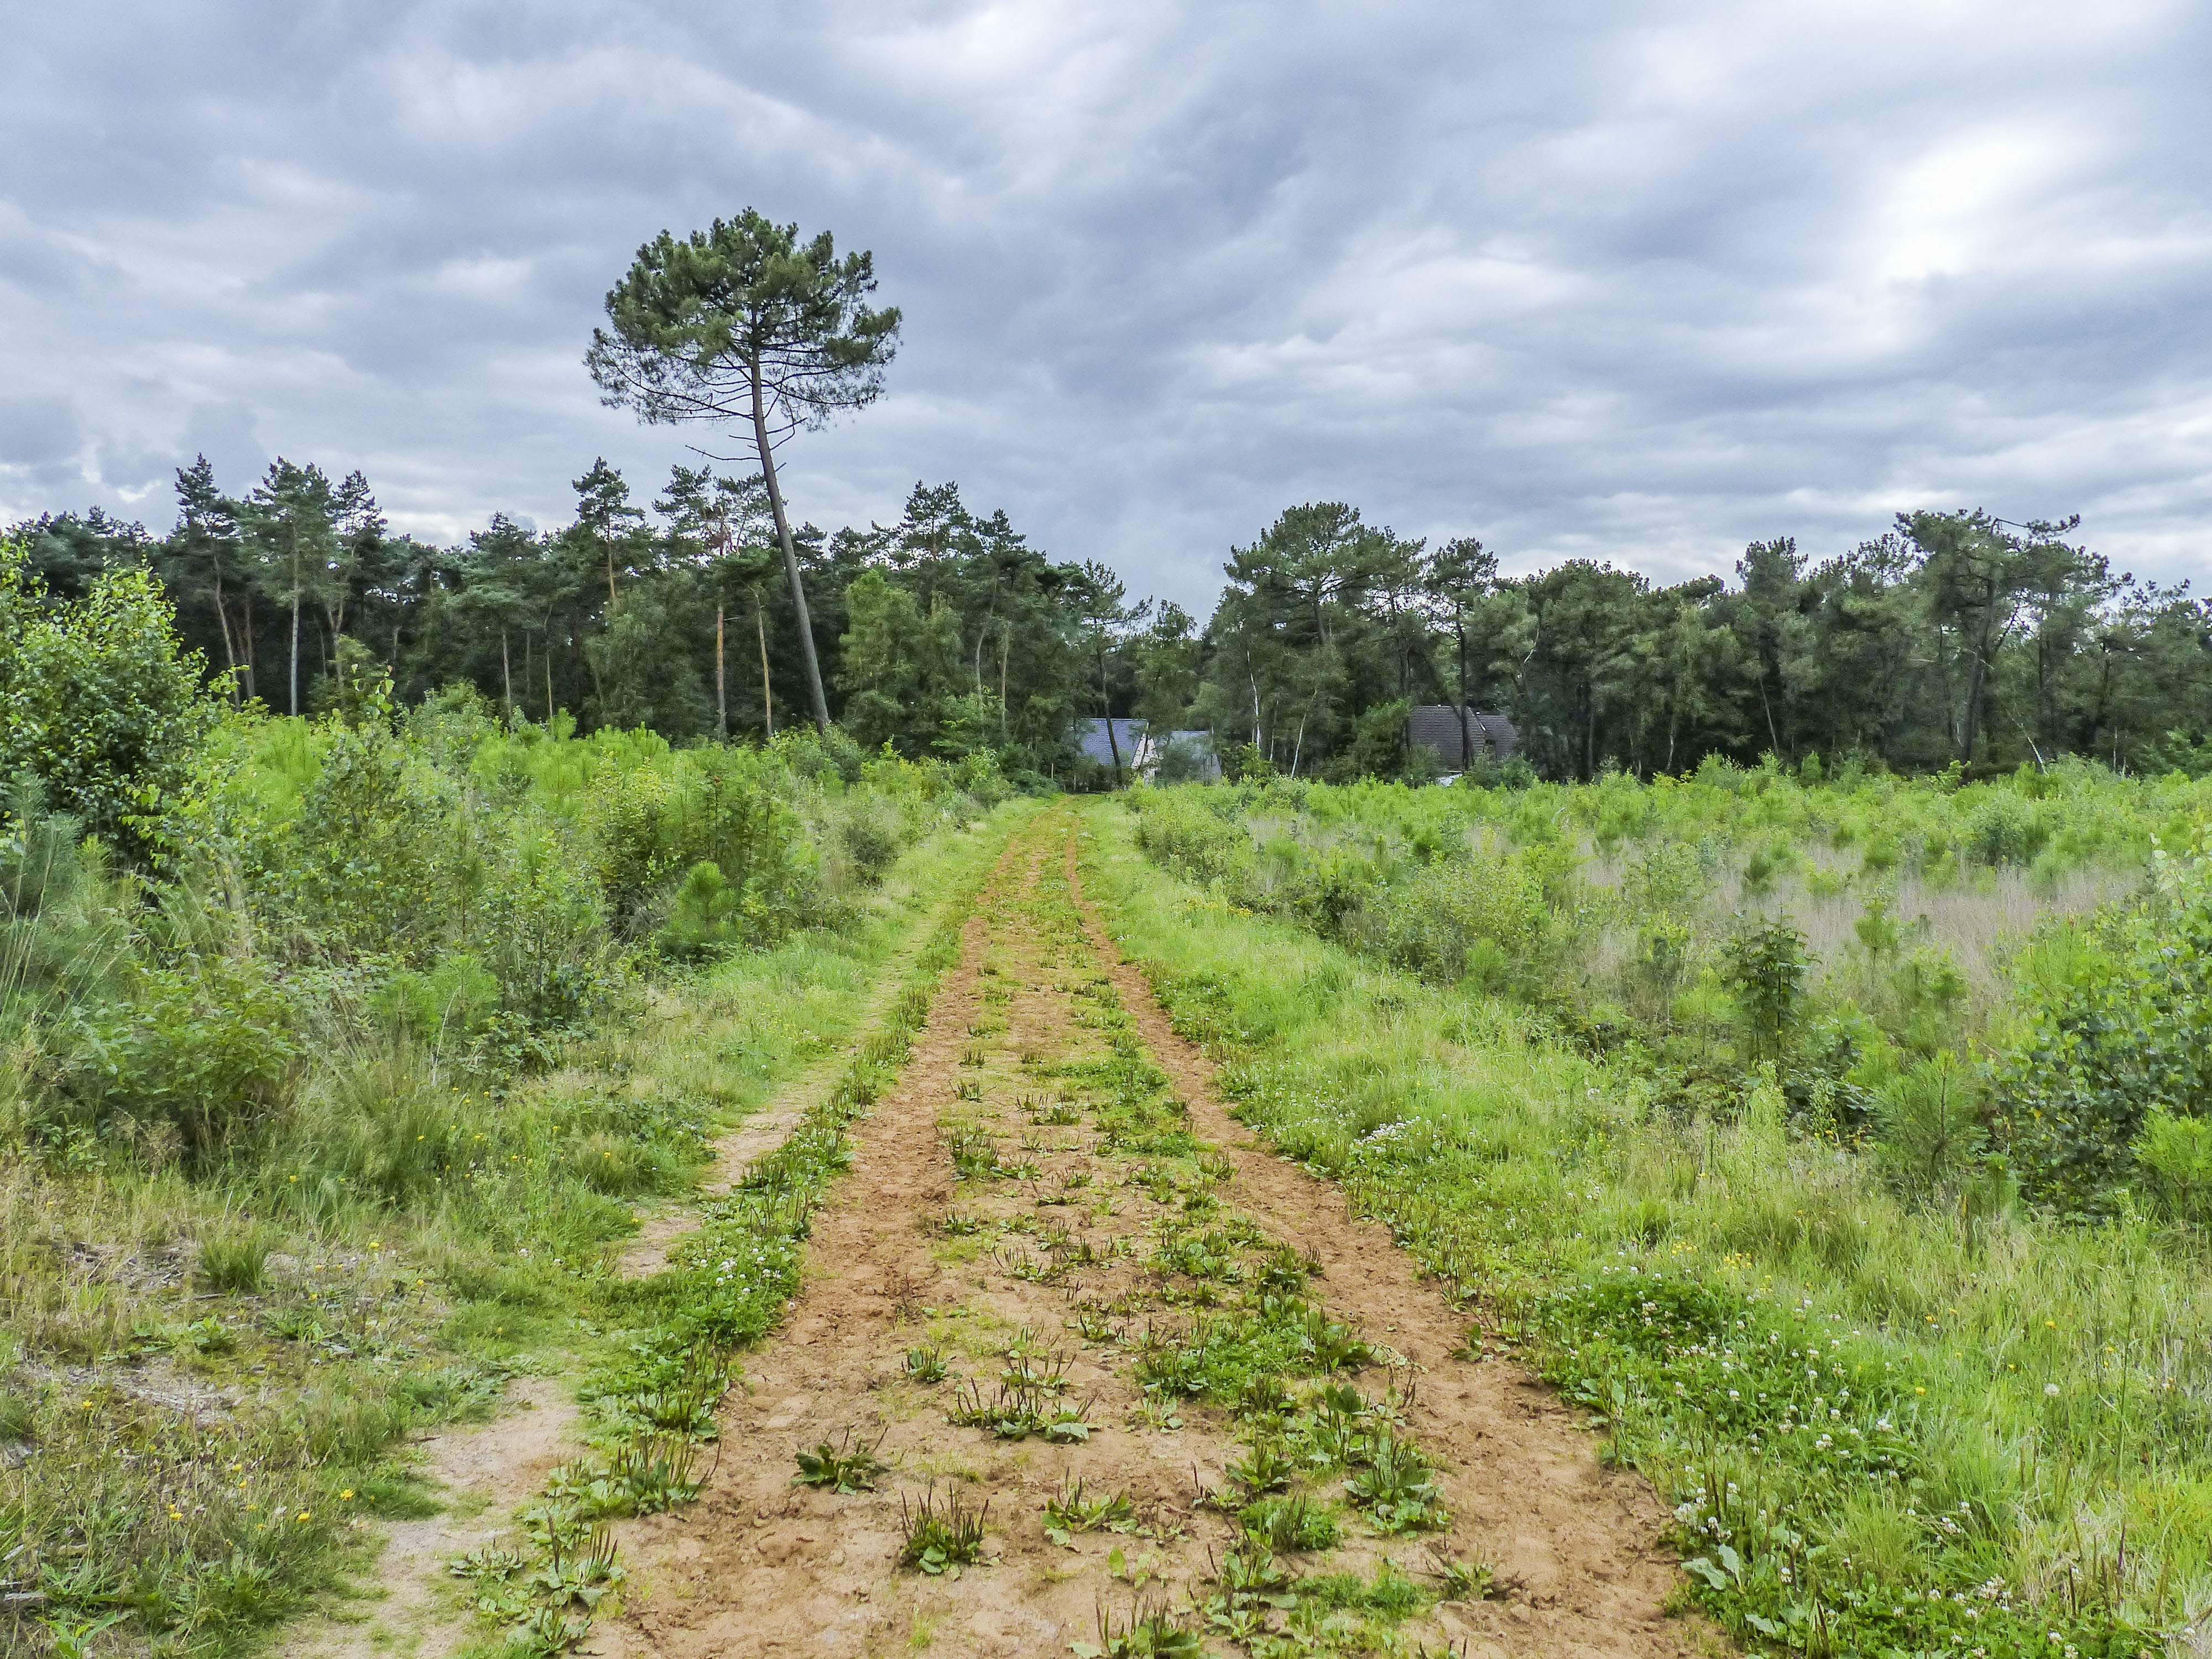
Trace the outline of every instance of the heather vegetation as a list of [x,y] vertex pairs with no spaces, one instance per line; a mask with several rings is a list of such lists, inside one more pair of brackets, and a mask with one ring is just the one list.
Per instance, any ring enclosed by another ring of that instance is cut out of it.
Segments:
[[1474,1345],[1526,1356],[1605,1425],[1607,1455],[1644,1468],[1668,1497],[1694,1599],[1753,1651],[2138,1654],[2154,1650],[2212,1607],[2205,1494],[2212,1490],[2212,1305],[2203,1291],[2212,1205],[2205,1066],[2212,878],[2203,831],[2212,787],[2182,773],[2133,779],[2078,761],[1980,781],[1712,760],[1688,776],[1510,788],[1267,784],[1143,790],[1108,818],[1101,872],[1121,890],[1126,945],[1145,958],[1180,1022],[1226,1058],[1244,1113],[1287,1152],[1330,1171],[1480,1314]]

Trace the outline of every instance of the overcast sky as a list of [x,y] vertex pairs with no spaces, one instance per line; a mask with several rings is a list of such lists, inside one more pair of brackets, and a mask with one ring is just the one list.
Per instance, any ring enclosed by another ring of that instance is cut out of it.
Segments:
[[1898,508],[1982,505],[2014,520],[2081,512],[2086,537],[2125,568],[2171,580],[2204,572],[2212,468],[2212,7],[2132,0],[1577,3],[857,3],[208,4],[0,3],[0,520],[99,503],[166,530],[174,468],[204,450],[237,492],[277,454],[367,473],[395,526],[455,540],[496,511],[562,523],[574,477],[603,453],[651,495],[687,436],[601,407],[580,360],[605,292],[646,239],[750,206],[869,250],[905,336],[883,401],[787,452],[794,511],[823,526],[891,517],[915,481],[952,479],[1058,557],[1108,559],[1145,591],[1209,610],[1224,556],[1292,501],[1341,498],[1408,535],[1480,534],[1513,570],[1595,556],[1668,578],[1729,568],[1746,538],[1789,533],[1822,556],[1880,532]]

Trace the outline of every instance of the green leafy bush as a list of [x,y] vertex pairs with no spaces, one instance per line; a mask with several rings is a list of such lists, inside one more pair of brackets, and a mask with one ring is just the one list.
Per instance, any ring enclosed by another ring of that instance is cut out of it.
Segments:
[[2148,1145],[2172,1170],[2186,1167],[2185,1132],[2158,1127],[2155,1120],[2196,1120],[2212,1103],[2212,845],[2202,836],[2190,853],[2157,855],[2154,890],[2100,930],[2096,949],[2071,954],[2063,977],[2027,1012],[2021,1032],[1996,1061],[1991,1091],[2002,1145],[2029,1196],[2070,1212],[2107,1214],[2138,1174],[2137,1139],[2154,1128]]
[[1419,973],[1448,983],[1469,979],[1485,988],[1501,988],[1512,981],[1534,981],[1549,953],[1552,928],[1541,881],[1519,860],[1496,848],[1462,860],[1432,865],[1386,887],[1369,903],[1369,917],[1386,955]]
[[387,955],[412,963],[424,962],[452,933],[462,883],[475,874],[459,866],[472,860],[471,839],[450,782],[380,720],[338,730],[322,757],[319,773],[303,797],[283,850],[283,862],[304,924],[319,940],[354,953]]
[[28,568],[21,544],[0,540],[0,784],[27,774],[40,781],[48,804],[138,860],[151,856],[161,838],[161,819],[189,787],[199,746],[219,714],[203,687],[204,661],[183,647],[174,629],[174,611],[152,573],[138,566],[111,569],[95,577],[81,600],[55,600]]
[[228,1155],[257,1146],[283,1114],[303,1055],[293,1005],[257,962],[216,957],[188,959],[175,968],[137,962],[128,970],[126,997],[78,1010],[68,1028],[63,1085],[68,1100],[95,1126],[124,1122],[150,1148],[179,1153],[189,1169],[205,1172]]

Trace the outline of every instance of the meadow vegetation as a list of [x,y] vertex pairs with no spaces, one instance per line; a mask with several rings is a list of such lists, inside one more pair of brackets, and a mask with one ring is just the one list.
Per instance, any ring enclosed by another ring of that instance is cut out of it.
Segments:
[[1754,1652],[2112,1655],[2153,1652],[2212,1607],[2212,1298],[2206,1296],[2205,998],[2212,880],[2201,829],[2212,791],[2184,775],[2130,780],[2078,762],[1981,783],[1711,762],[1688,777],[1510,789],[1269,784],[1142,790],[1095,816],[1097,872],[1118,897],[1118,927],[1185,1030],[1215,1048],[1242,1112],[1285,1151],[1335,1177],[1478,1313],[1474,1348],[1525,1356],[1606,1427],[1606,1455],[1644,1468],[1668,1495],[1693,1600]]
[[[774,1168],[753,1172],[670,1272],[629,1286],[614,1272],[638,1205],[696,1185],[715,1132],[855,1035],[889,972],[919,973],[921,930],[983,844],[969,830],[1006,793],[991,767],[869,757],[836,735],[795,734],[764,749],[674,748],[655,734],[510,725],[465,690],[400,710],[374,666],[358,662],[329,715],[311,722],[224,708],[206,692],[145,579],[116,572],[79,602],[44,605],[14,564],[0,590],[33,623],[14,633],[0,736],[12,785],[0,828],[0,1459],[7,1638],[34,1650],[227,1652],[326,1583],[368,1520],[435,1510],[402,1451],[410,1429],[485,1413],[515,1375],[574,1368],[586,1377],[592,1452],[536,1516],[532,1595],[479,1594],[503,1619],[539,1625],[551,1650],[610,1571],[592,1523],[680,1496],[737,1343],[763,1328],[790,1281],[811,1194],[835,1164],[835,1121],[802,1131]],[[850,1115],[895,1060],[920,1010],[910,995],[882,1015],[822,1109]],[[702,1289],[742,1250],[752,1272],[719,1298]]]
[[[1054,562],[947,485],[917,488],[894,526],[792,532],[766,480],[674,472],[654,526],[604,462],[578,480],[575,523],[542,535],[501,518],[456,550],[389,535],[365,482],[281,461],[242,499],[188,468],[168,538],[94,516],[41,520],[0,544],[0,1637],[58,1653],[235,1651],[364,1555],[368,1518],[430,1512],[403,1448],[411,1429],[486,1413],[516,1376],[558,1370],[582,1395],[585,1443],[505,1547],[457,1563],[460,1594],[523,1651],[571,1649],[622,1575],[605,1523],[684,1500],[733,1364],[793,1293],[814,1206],[847,1158],[844,1129],[901,1064],[1016,794],[1130,776],[1113,724],[1103,764],[1080,753],[1083,717],[1127,714],[1156,736],[1199,726],[1230,784],[1140,789],[1093,817],[1095,872],[1182,1028],[1214,1047],[1245,1115],[1379,1217],[1480,1316],[1472,1343],[1536,1364],[1670,1495],[1691,1599],[1755,1651],[2131,1656],[2212,1617],[2212,1328],[2203,1285],[2212,1211],[2212,898],[2204,601],[2117,578],[2062,525],[1929,513],[1826,563],[1753,543],[1735,574],[1666,588],[1587,562],[1510,578],[1472,540],[1428,550],[1331,502],[1291,508],[1232,558],[1212,620],[1131,599],[1111,570]],[[1284,1548],[1334,1523],[1267,1471],[1342,1430],[1353,1506],[1383,1531],[1435,1520],[1426,1464],[1374,1405],[1331,1404],[1328,1354],[1362,1339],[1281,1285],[1230,1302],[1143,1362],[1154,1394],[1235,1407],[1257,1462],[1237,1480],[1251,1537]],[[711,1203],[665,1269],[633,1284],[616,1270],[639,1206],[694,1192],[717,1133],[832,1052],[844,1057],[801,1129]],[[1436,751],[1407,743],[1409,707],[1432,698],[1505,708],[1522,741],[1435,789]],[[1163,1244],[1164,1273],[1295,1274],[1203,1228]],[[1080,1425],[975,1398],[969,1414],[1078,1438]],[[988,1136],[947,1143],[963,1179],[1000,1167]],[[732,672],[726,635],[749,619],[759,673]],[[1302,1392],[1251,1391],[1298,1359]]]

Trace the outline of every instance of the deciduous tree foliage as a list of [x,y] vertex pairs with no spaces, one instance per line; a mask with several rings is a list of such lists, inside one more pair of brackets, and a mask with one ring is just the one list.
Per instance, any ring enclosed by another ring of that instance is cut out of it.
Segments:
[[34,781],[46,805],[140,857],[153,851],[136,821],[155,814],[187,785],[197,749],[216,718],[216,705],[204,689],[204,659],[179,649],[168,604],[151,571],[131,564],[93,574],[80,598],[57,599],[28,568],[21,544],[0,539],[0,776],[13,791],[21,780]]

